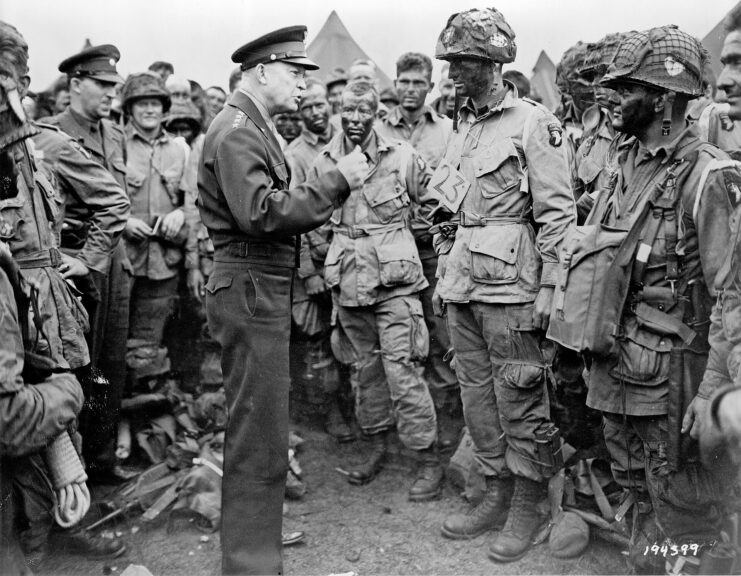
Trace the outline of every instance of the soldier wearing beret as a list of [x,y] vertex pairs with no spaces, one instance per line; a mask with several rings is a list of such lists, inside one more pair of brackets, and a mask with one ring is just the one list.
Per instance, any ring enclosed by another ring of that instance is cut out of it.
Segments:
[[282,510],[288,461],[288,347],[291,319],[291,287],[298,258],[298,236],[322,224],[362,181],[368,170],[366,159],[358,150],[346,155],[330,172],[291,188],[290,177],[271,117],[276,113],[296,111],[305,86],[305,71],[319,68],[306,55],[304,25],[277,30],[240,47],[231,57],[243,69],[241,85],[208,128],[198,178],[200,214],[214,244],[214,269],[206,287],[206,309],[211,332],[222,347],[222,365],[229,417],[226,433],[222,503],[222,526],[223,572],[229,574],[277,574],[282,572],[281,544]]
[[[93,416],[85,408],[81,417],[81,431],[86,438],[85,453],[91,477],[105,482],[126,480],[115,464],[116,421],[125,382],[125,358],[128,327],[130,277],[123,242],[117,239],[104,249],[111,254],[104,266],[93,264],[89,277],[93,286],[87,306],[91,314],[91,330],[87,336],[90,347],[91,363],[102,371],[110,384],[105,395],[86,390],[86,397],[98,396],[93,404],[100,408],[100,413]],[[42,121],[70,135],[92,161],[108,171],[118,185],[117,190],[101,181],[98,185],[102,203],[116,204],[121,190],[128,197],[125,161],[125,140],[123,132],[110,118],[116,86],[124,81],[115,68],[121,54],[115,46],[108,44],[88,48],[60,62],[58,69],[67,76],[70,98],[69,106],[61,113]],[[61,238],[62,252],[73,254],[86,245],[93,245],[99,232],[89,221],[90,208],[80,201],[79,193],[68,195]],[[34,141],[48,162],[55,163],[60,153],[49,132],[45,131]],[[71,267],[66,273],[75,272],[76,263],[71,261]],[[100,434],[102,428],[113,432]]]

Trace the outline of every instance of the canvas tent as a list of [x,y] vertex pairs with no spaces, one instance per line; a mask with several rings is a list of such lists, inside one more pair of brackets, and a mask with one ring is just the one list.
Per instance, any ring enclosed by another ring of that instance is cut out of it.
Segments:
[[546,107],[552,111],[556,109],[560,102],[560,96],[556,84],[556,66],[545,52],[542,50],[533,69],[533,74],[530,80],[532,94],[538,96]]
[[[328,75],[336,68],[347,70],[352,62],[358,59],[372,60],[353,38],[338,16],[337,12],[333,10],[315,38],[308,45],[307,50],[309,57],[319,65],[320,69],[312,73],[312,77],[318,78],[321,82],[326,82]],[[378,67],[379,88],[383,89],[392,86],[391,79]]]
[[721,21],[716,24],[710,32],[706,36],[702,38],[702,42],[706,49],[710,52],[713,71],[717,77],[720,73],[722,68],[720,61],[720,56],[723,44],[726,34],[724,26],[725,16]]

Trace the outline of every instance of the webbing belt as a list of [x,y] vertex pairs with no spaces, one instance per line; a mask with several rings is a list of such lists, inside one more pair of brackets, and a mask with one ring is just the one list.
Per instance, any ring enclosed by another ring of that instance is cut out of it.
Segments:
[[507,214],[488,217],[478,215],[474,213],[461,211],[454,216],[448,223],[457,224],[463,227],[475,227],[482,226],[503,225],[515,223],[527,223],[530,221],[521,214]]
[[374,235],[396,230],[407,228],[407,223],[403,221],[388,224],[384,224],[359,226],[351,226],[341,225],[333,226],[333,231],[337,233],[345,235],[351,238],[356,238]]
[[24,269],[47,267],[57,267],[61,261],[61,256],[59,251],[55,247],[47,250],[42,250],[30,253],[24,256],[16,257],[15,260],[19,268]]

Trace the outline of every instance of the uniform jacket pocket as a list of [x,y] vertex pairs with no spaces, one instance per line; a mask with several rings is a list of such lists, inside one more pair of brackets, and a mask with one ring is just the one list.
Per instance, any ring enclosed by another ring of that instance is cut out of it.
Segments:
[[125,163],[121,160],[117,159],[111,162],[111,166],[115,176],[117,176],[117,181],[120,177],[121,181],[126,181],[127,169]]
[[15,197],[0,201],[0,239],[7,240],[14,238],[19,239],[18,233],[21,225],[24,221],[24,198],[19,195]]
[[384,287],[390,287],[411,284],[417,281],[422,273],[422,267],[416,246],[412,241],[387,244],[376,244],[376,253],[378,258],[380,282]]
[[59,216],[62,200],[58,195],[54,188],[48,179],[40,171],[35,173],[35,183],[42,193],[42,199],[45,213],[49,222],[54,224]]
[[671,338],[640,329],[634,318],[630,317],[625,320],[625,337],[618,340],[618,357],[615,366],[610,370],[610,374],[613,378],[637,385],[652,386],[659,385],[667,381],[669,377],[670,351],[673,345]]
[[523,169],[517,149],[514,142],[511,138],[507,138],[475,160],[475,167],[474,171],[478,185],[484,198],[492,198],[506,191],[520,188],[524,175]]
[[126,182],[130,192],[133,193],[137,192],[142,186],[144,182],[145,176],[141,174],[135,172],[129,168],[126,173]]
[[399,211],[410,204],[410,200],[405,188],[398,181],[395,174],[391,174],[363,188],[363,196],[380,223],[388,223],[399,217]]
[[522,232],[522,227],[519,223],[499,226],[485,226],[474,229],[469,245],[472,261],[471,271],[473,280],[487,284],[508,284],[517,282],[519,275],[517,264]]

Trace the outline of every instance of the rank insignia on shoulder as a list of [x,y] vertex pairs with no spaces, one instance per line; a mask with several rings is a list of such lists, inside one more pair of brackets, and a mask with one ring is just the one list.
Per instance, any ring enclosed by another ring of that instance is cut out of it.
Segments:
[[92,156],[88,150],[83,147],[80,143],[74,140],[70,141],[71,146],[81,153],[84,156],[88,159],[92,159]]
[[554,147],[560,147],[562,143],[563,139],[562,134],[562,129],[558,123],[553,122],[548,124],[549,140],[550,145]]
[[232,127],[234,128],[238,128],[241,122],[245,115],[245,113],[241,110],[237,112],[233,121]]
[[420,171],[424,171],[425,170],[427,166],[424,160],[419,154],[416,158],[416,162],[418,167]]

